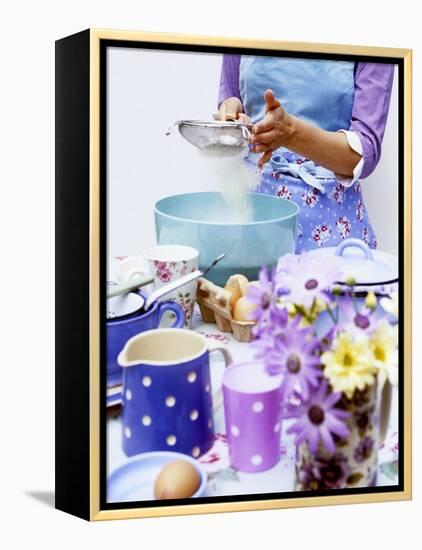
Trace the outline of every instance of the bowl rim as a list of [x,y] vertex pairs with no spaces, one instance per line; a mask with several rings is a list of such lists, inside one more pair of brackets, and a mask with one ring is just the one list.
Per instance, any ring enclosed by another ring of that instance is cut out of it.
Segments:
[[248,195],[263,197],[268,197],[268,199],[286,202],[293,207],[295,211],[287,215],[267,220],[247,222],[216,222],[197,220],[173,215],[162,212],[159,208],[159,203],[165,200],[176,197],[196,195],[209,194],[220,195],[220,193],[216,191],[205,191],[203,192],[197,192],[183,193],[172,195],[159,199],[154,205],[154,213],[166,218],[174,220],[197,224],[215,226],[230,226],[249,227],[257,225],[271,224],[289,220],[298,216],[300,208],[295,202],[276,196],[253,192],[249,192]]

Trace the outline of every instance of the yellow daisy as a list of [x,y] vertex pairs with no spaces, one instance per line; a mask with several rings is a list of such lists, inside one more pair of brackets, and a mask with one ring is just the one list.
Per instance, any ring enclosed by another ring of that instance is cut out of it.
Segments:
[[356,389],[362,390],[368,385],[373,385],[377,369],[374,363],[374,359],[371,347],[368,339],[365,335],[358,338],[342,331],[334,340],[331,350],[323,353],[321,357],[321,361],[324,366],[324,374],[329,381],[331,386],[335,392],[344,392],[349,399],[350,399]]
[[390,325],[386,320],[381,320],[370,338],[370,345],[375,359],[374,364],[378,369],[380,386],[382,387],[387,378],[391,384],[396,385],[398,380],[398,327]]

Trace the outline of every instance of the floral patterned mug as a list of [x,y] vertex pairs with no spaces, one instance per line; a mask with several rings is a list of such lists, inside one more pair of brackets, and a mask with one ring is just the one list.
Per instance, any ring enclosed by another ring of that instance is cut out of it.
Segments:
[[[154,279],[154,288],[159,288],[185,275],[198,269],[198,260],[199,252],[195,248],[181,245],[158,245],[148,249],[144,252],[144,256],[148,263],[149,270]],[[197,284],[196,280],[181,287],[172,293],[166,296],[165,300],[170,300],[179,304],[185,312],[185,328],[191,328],[193,311],[196,298]],[[168,313],[168,320],[164,317],[162,326],[169,326],[173,323],[172,314]]]
[[377,380],[372,386],[368,386],[362,391],[356,390],[349,399],[343,394],[341,402],[342,409],[349,413],[348,427],[350,435],[345,439],[337,439],[335,453],[328,452],[320,445],[317,453],[312,453],[307,443],[303,443],[297,448],[296,467],[296,490],[320,490],[376,486],[378,461],[378,449],[385,439],[390,412],[391,394],[391,385],[387,380],[381,388]]

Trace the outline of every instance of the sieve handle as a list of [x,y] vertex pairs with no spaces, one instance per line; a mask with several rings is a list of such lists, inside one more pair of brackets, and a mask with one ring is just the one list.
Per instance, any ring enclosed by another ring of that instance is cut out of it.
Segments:
[[182,121],[179,120],[172,123],[167,130],[165,134],[167,136],[171,134],[175,127],[179,125]]

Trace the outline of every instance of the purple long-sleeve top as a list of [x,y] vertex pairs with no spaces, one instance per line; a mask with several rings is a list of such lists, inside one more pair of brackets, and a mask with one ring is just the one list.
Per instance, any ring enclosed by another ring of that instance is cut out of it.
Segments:
[[[379,63],[373,63],[357,62],[355,66],[354,76],[355,92],[352,112],[349,129],[345,129],[357,135],[360,141],[363,164],[360,177],[365,178],[373,172],[381,156],[381,149],[388,113],[394,74],[394,65]],[[218,105],[224,100],[230,97],[237,97],[242,101],[239,82],[240,55],[224,55],[223,58],[219,90]]]

